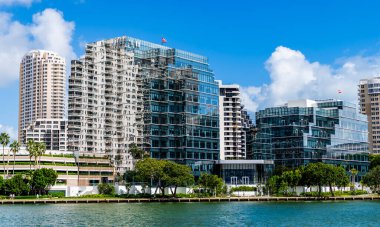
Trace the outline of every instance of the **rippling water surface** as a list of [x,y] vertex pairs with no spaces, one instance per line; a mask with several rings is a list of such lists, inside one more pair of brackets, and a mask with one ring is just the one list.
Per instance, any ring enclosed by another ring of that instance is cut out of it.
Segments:
[[204,203],[155,203],[133,204],[52,204],[30,205],[0,205],[0,225],[5,226],[121,226],[380,226],[380,202],[372,201],[348,201],[334,202],[258,202]]

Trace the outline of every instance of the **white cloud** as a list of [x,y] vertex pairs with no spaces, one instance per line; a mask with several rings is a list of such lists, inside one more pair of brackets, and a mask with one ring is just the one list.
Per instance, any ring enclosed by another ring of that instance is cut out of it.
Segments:
[[34,2],[40,2],[40,0],[0,0],[0,5],[10,6],[15,5],[20,5],[29,6]]
[[72,38],[74,27],[74,23],[65,21],[61,12],[53,9],[47,9],[42,12],[33,15],[33,24],[30,28],[31,35],[34,37],[36,46],[41,46],[45,49],[54,51],[65,57],[69,59],[75,58],[75,54],[71,45]]
[[0,124],[0,133],[7,132],[10,137],[11,140],[17,140],[18,135],[17,134],[17,130],[11,126],[4,125]]
[[[267,70],[270,76],[271,82],[258,87],[242,87],[242,96],[243,102],[248,110],[252,112],[268,107],[284,104],[289,100],[298,99],[325,99],[334,98],[357,103],[357,86],[360,79],[380,76],[380,56],[368,56],[370,57],[357,56],[340,59],[337,66],[324,65],[317,62],[309,62],[306,58],[300,51],[293,50],[285,47],[279,46],[272,54],[265,64]],[[338,94],[337,90],[342,90],[342,94]]]
[[12,20],[12,15],[4,12],[0,12],[0,70],[0,86],[5,85],[10,82],[19,78],[19,65],[23,55],[32,49],[44,49],[54,51],[66,58],[67,62],[76,57],[71,44],[74,27],[74,23],[65,21],[62,12],[54,9],[45,9],[44,11],[34,14],[33,19],[31,24],[22,24],[18,21]]

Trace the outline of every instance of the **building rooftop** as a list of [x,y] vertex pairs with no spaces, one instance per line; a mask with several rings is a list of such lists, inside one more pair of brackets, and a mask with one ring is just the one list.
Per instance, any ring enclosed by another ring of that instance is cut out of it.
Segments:
[[117,37],[100,41],[94,42],[88,44],[86,45],[91,45],[103,41],[112,43],[114,45],[125,45],[127,50],[133,50],[134,52],[145,51],[152,49],[156,49],[167,50],[175,49],[176,53],[177,56],[188,60],[199,62],[204,64],[208,64],[208,58],[204,56],[197,54],[174,48],[164,45],[162,45],[139,39],[127,36],[120,36],[122,37]]

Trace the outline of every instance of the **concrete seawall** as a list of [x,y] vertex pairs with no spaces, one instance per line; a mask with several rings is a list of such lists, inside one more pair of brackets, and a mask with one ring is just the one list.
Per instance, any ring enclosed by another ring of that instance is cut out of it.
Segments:
[[154,198],[133,198],[129,199],[117,198],[93,198],[89,199],[83,198],[74,199],[76,198],[64,199],[29,199],[21,200],[23,199],[7,200],[0,200],[0,204],[66,204],[89,203],[153,203],[176,202],[241,202],[266,202],[289,201],[343,201],[366,200],[380,200],[380,197],[362,196],[364,197],[320,197],[322,198],[314,197],[235,197],[225,198],[227,197],[219,198]]

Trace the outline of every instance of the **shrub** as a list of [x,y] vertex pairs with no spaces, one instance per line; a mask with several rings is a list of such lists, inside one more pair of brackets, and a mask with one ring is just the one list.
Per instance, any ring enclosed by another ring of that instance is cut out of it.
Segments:
[[116,195],[116,197],[123,198],[149,198],[153,197],[153,195],[147,194],[135,194],[137,195],[131,194],[122,194],[120,195]]
[[321,192],[319,196],[319,192],[315,191],[312,192],[303,192],[300,194],[301,196],[310,197],[329,197],[331,195],[330,192]]
[[237,191],[257,191],[257,188],[256,187],[246,186],[239,186],[237,187],[232,187],[230,190],[231,193]]
[[176,197],[179,198],[196,198],[199,196],[196,194],[184,194],[180,193],[179,195],[178,193]]
[[115,189],[113,185],[109,184],[106,184],[103,183],[99,184],[97,188],[98,188],[99,193],[105,195],[114,195],[115,193]]
[[58,192],[49,192],[48,195],[52,197],[56,197],[61,198],[65,197],[65,192],[60,192],[56,191]]
[[106,198],[110,197],[109,195],[101,194],[89,194],[87,195],[83,195],[79,197],[81,198]]
[[363,190],[354,190],[356,191],[351,191],[349,192],[351,196],[352,195],[360,195],[367,194],[367,191]]

